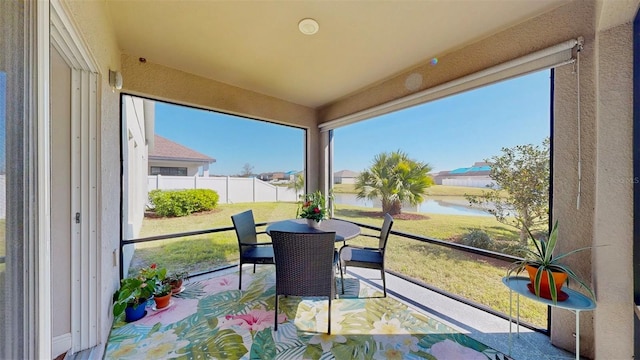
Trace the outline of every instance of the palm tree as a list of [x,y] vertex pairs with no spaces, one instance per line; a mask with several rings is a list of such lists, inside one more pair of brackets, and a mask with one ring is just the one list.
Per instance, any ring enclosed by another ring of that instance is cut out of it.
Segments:
[[356,181],[355,188],[358,192],[357,198],[375,199],[380,198],[382,202],[382,211],[391,215],[401,214],[402,203],[407,202],[415,206],[423,201],[423,194],[427,187],[432,186],[433,180],[427,173],[432,170],[429,164],[410,159],[406,153],[399,150],[391,153],[381,153],[375,156],[371,167],[367,170],[361,172]]

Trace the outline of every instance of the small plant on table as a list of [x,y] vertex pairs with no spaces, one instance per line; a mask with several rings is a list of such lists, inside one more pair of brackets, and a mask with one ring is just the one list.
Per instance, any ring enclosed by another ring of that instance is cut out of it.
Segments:
[[166,277],[165,282],[169,284],[170,284],[172,293],[178,293],[181,291],[184,280],[188,279],[189,273],[185,271],[180,271],[171,274]]
[[524,259],[513,263],[507,271],[507,276],[514,274],[518,274],[527,269],[531,281],[530,290],[537,296],[550,299],[555,303],[557,303],[560,290],[565,281],[569,278],[576,281],[581,287],[585,288],[594,300],[595,296],[591,288],[580,278],[576,274],[570,267],[559,262],[561,259],[578,252],[592,248],[588,247],[579,248],[563,254],[553,255],[558,239],[558,221],[556,221],[547,239],[536,239],[529,229],[525,227],[529,236],[535,247],[534,251],[530,250],[526,250],[526,255]]
[[314,220],[317,222],[319,222],[327,218],[328,214],[328,210],[326,207],[326,201],[324,195],[319,191],[309,194],[301,195],[301,201],[298,202],[298,207],[296,217]]

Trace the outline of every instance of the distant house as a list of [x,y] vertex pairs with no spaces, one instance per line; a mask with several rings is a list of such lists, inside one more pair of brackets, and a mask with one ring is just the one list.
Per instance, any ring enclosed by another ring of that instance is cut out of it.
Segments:
[[342,171],[335,172],[334,175],[334,184],[355,184],[356,180],[360,173],[348,170],[340,170]]
[[435,184],[440,185],[458,186],[477,187],[485,187],[493,183],[493,181],[490,177],[490,166],[485,162],[477,162],[471,167],[459,168],[449,171],[442,171],[432,175]]
[[155,134],[153,143],[149,144],[148,163],[149,168],[148,171],[149,175],[180,176],[193,176],[198,174],[200,167],[203,167],[203,176],[209,176],[209,165],[215,162],[215,159],[160,136]]
[[269,182],[270,181],[276,181],[289,180],[289,179],[288,175],[283,172],[271,172],[269,173],[262,173],[257,176],[258,179]]
[[296,176],[299,174],[303,175],[303,172],[299,171],[289,171],[285,173],[285,180],[290,181],[294,181]]

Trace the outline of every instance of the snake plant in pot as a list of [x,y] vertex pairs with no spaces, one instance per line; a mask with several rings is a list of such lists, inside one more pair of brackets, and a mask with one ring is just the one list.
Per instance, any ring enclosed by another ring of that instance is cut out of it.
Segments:
[[[556,221],[547,239],[536,239],[529,229],[525,227],[534,246],[533,250],[527,250],[524,259],[513,263],[509,268],[507,272],[507,276],[516,275],[527,269],[531,282],[528,289],[537,296],[549,299],[556,303],[566,299],[566,295],[561,290],[562,286],[568,279],[576,281],[579,285],[587,290],[591,297],[595,299],[595,296],[591,288],[587,285],[585,281],[578,277],[574,271],[566,265],[560,263],[560,261],[568,256],[592,248],[590,247],[583,247],[561,254],[553,254],[557,244],[558,238],[558,221]],[[559,295],[565,295],[564,299]]]

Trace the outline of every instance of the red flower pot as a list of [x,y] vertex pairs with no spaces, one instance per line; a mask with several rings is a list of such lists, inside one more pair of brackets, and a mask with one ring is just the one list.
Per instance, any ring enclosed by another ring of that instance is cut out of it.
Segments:
[[174,294],[179,293],[182,287],[183,281],[182,279],[178,280],[175,280],[170,282],[172,294]]
[[154,298],[156,305],[156,309],[160,309],[164,308],[168,306],[171,299],[171,294],[167,294],[167,295],[160,297],[154,297]]

